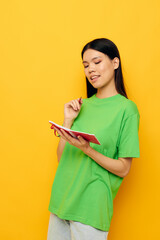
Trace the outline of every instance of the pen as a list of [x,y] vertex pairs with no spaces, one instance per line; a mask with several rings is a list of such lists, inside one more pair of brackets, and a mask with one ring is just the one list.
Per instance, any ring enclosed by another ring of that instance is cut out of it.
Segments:
[[80,97],[79,102],[81,105],[82,101],[82,97]]

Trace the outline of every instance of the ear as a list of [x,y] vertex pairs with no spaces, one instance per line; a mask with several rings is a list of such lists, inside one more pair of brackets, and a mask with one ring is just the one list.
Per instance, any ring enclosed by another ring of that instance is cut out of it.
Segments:
[[117,57],[116,56],[113,60],[114,69],[117,69],[119,66],[119,58]]

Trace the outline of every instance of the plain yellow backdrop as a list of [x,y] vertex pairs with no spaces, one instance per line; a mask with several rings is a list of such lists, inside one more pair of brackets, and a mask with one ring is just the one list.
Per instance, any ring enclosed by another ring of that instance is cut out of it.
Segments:
[[140,113],[140,126],[139,130],[140,146],[140,158],[133,159],[133,163],[129,174],[124,180],[114,202],[114,212],[110,229],[108,240],[141,240],[158,239],[160,232],[159,222],[160,210],[160,196],[159,192],[160,186],[159,172],[160,172],[159,146],[160,126],[159,128],[160,108],[159,92],[160,86],[159,59],[160,55],[160,2],[155,0],[149,1],[144,0],[140,1],[114,0],[110,1],[102,0],[75,1],[71,0],[66,1],[36,0],[8,0],[0,2],[0,135],[1,139],[0,146],[0,180],[1,186],[0,209],[0,239],[7,240],[47,240],[47,235],[49,216],[48,208],[52,185],[58,164],[56,150],[59,139],[55,137],[50,127],[49,120],[62,124],[64,103],[81,96],[86,98],[86,87],[84,71],[82,64],[81,51],[84,45],[95,38],[103,37],[108,38],[116,44],[120,53],[125,84],[129,98],[136,103]]

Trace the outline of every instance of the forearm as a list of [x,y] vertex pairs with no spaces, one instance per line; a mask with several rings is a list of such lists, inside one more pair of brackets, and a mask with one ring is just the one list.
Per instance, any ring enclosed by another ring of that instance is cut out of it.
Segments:
[[126,173],[125,167],[122,161],[117,159],[117,160],[110,158],[100,153],[94,149],[90,146],[83,152],[86,154],[90,157],[101,166],[112,173],[121,177],[125,177]]
[[[65,146],[66,140],[65,140],[62,138],[61,137],[57,148],[57,154],[58,162],[59,162]],[[63,126],[67,128],[71,128],[72,125],[74,120],[72,120],[64,119]]]

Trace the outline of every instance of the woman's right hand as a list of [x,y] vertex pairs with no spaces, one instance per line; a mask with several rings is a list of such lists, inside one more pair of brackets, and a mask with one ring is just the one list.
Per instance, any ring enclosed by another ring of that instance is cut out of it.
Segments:
[[69,121],[74,121],[74,120],[78,115],[80,111],[82,103],[83,103],[81,98],[77,98],[79,99],[72,100],[64,105],[64,119],[71,120]]

